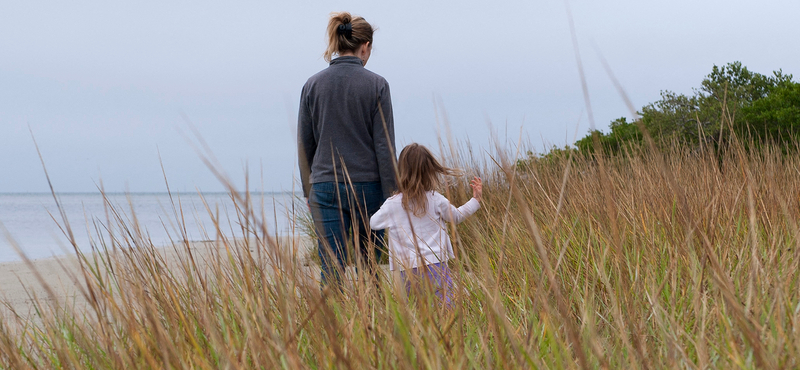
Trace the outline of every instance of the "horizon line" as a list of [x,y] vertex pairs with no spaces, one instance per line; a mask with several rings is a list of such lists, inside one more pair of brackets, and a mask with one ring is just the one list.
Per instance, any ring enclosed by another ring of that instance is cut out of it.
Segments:
[[[193,191],[189,192],[175,191],[121,191],[110,192],[108,191],[103,193],[109,195],[148,195],[158,195],[179,194],[183,195],[192,194],[229,194],[229,191]],[[56,195],[99,195],[103,194],[99,191],[66,191],[62,192],[55,192]],[[52,195],[52,192],[0,192],[0,195]],[[300,192],[290,190],[286,191],[256,191],[250,190],[250,194],[295,194]],[[240,191],[240,193],[244,193],[244,191]]]

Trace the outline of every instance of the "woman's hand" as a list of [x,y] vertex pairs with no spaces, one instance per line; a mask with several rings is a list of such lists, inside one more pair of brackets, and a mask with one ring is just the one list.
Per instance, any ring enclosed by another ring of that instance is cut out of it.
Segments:
[[472,187],[473,191],[473,196],[476,200],[481,201],[482,197],[482,182],[481,178],[477,177],[473,177],[475,178],[470,182],[470,186]]

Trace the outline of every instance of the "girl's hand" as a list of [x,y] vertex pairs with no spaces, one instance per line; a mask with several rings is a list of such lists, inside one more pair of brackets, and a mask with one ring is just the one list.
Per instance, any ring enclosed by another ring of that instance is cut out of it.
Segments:
[[481,201],[482,195],[482,180],[478,177],[474,177],[470,184],[473,190],[473,196],[476,200]]

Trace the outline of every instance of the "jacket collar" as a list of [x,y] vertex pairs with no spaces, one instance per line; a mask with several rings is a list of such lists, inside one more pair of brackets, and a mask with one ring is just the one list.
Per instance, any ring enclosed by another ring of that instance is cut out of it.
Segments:
[[331,59],[330,66],[336,65],[355,64],[353,65],[363,66],[363,64],[360,58],[356,56],[341,56],[332,60]]

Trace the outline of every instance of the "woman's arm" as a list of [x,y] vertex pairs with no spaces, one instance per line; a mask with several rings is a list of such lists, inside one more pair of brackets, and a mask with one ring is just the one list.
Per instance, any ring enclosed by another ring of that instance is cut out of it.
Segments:
[[396,189],[396,185],[395,166],[396,162],[395,155],[395,140],[391,96],[388,83],[383,80],[384,86],[379,90],[378,97],[378,105],[373,116],[373,141],[384,198],[388,198]]
[[309,104],[309,100],[307,92],[307,86],[304,86],[301,93],[301,98],[299,107],[297,135],[298,147],[298,160],[301,180],[304,196],[308,199],[310,191],[310,180],[311,168],[317,147],[317,145],[313,130],[313,122]]

